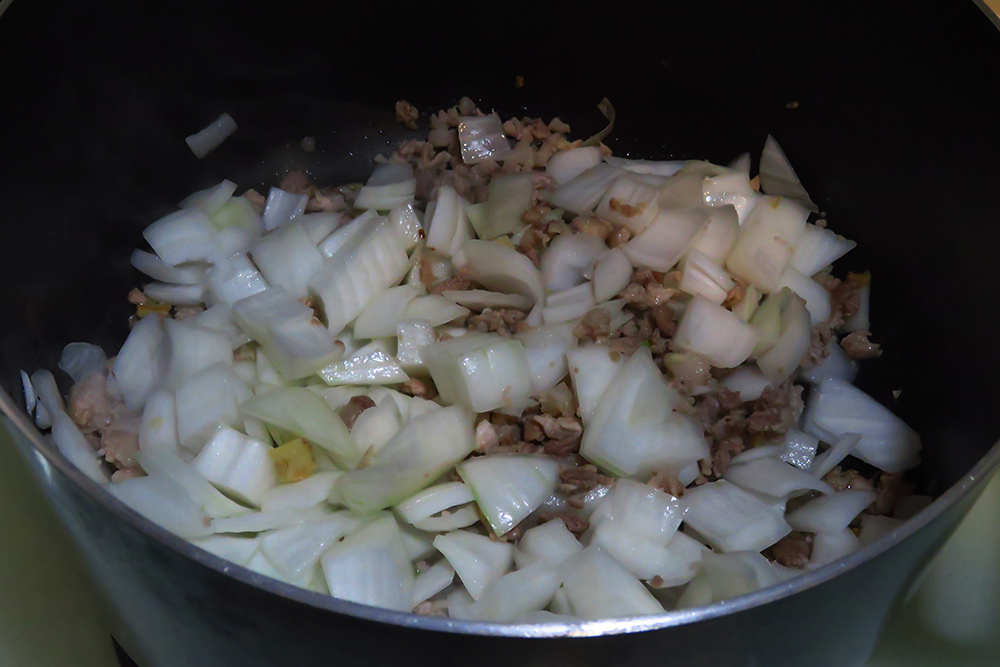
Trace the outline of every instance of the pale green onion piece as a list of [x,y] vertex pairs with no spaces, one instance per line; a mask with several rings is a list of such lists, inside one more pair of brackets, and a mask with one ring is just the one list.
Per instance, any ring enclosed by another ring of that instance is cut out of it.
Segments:
[[759,551],[775,543],[792,530],[783,517],[783,509],[779,506],[767,504],[756,496],[724,480],[720,480],[690,489],[684,496],[687,512],[684,518],[685,523],[693,528],[713,546],[722,552],[741,551]]
[[875,501],[875,492],[866,490],[843,490],[808,502],[786,515],[786,521],[796,530],[814,533],[836,534],[849,527],[856,517]]
[[484,412],[498,409],[518,415],[528,403],[531,390],[531,377],[523,346],[520,341],[503,338],[496,334],[471,333],[461,337],[435,343],[422,348],[421,356],[442,398],[446,403],[461,405],[474,412]]
[[487,537],[470,532],[459,530],[437,536],[434,540],[434,546],[442,553],[454,570],[473,599],[479,599],[487,587],[510,569],[513,558],[513,546],[503,542],[496,542]]
[[270,489],[263,494],[260,501],[260,507],[263,512],[278,512],[286,510],[304,510],[319,505],[327,500],[335,481],[343,473],[340,471],[318,471],[308,477],[297,482],[278,485]]
[[404,520],[412,524],[459,505],[463,505],[473,501],[473,496],[468,487],[460,482],[447,482],[423,490],[398,504],[395,509]]
[[396,384],[407,381],[408,377],[394,356],[389,352],[387,344],[380,339],[363,347],[345,359],[319,370],[317,374],[330,385],[343,384],[363,385],[382,384]]
[[477,601],[469,607],[469,616],[475,620],[498,622],[510,622],[526,613],[540,611],[548,605],[561,582],[560,573],[554,568],[544,563],[537,563],[526,568],[508,573],[493,581],[483,592]]
[[731,466],[726,472],[725,479],[747,491],[751,491],[776,498],[793,497],[809,491],[816,491],[823,494],[833,493],[833,488],[801,469],[774,458],[765,457]]
[[466,483],[480,509],[497,536],[506,534],[551,496],[559,480],[559,467],[557,462],[549,457],[533,455],[497,455],[470,459],[457,466],[458,473]]
[[323,554],[341,538],[355,531],[367,522],[364,518],[358,517],[347,511],[339,511],[321,519],[311,520],[264,534],[261,538],[259,549],[273,566],[287,579],[296,580],[316,565]]
[[726,267],[733,273],[759,288],[765,294],[778,289],[781,275],[791,259],[792,250],[804,232],[808,211],[793,201],[776,197],[764,197],[753,209],[741,229],[738,239],[726,259]]
[[383,515],[335,544],[321,556],[320,562],[331,595],[340,599],[401,611],[410,611],[412,607],[414,587],[414,574],[400,529],[392,515]]
[[584,548],[580,542],[567,528],[563,521],[559,519],[548,521],[525,532],[519,541],[513,557],[519,570],[540,562],[552,567],[556,567]]
[[220,426],[212,437],[191,464],[196,471],[229,496],[245,504],[259,506],[262,495],[277,484],[277,475],[274,464],[268,453],[271,447],[227,426]]
[[603,619],[662,614],[664,610],[662,606],[636,577],[630,573],[611,556],[598,547],[591,546],[572,559],[566,566],[566,575],[563,582],[567,603],[573,615],[586,619]]
[[711,216],[710,209],[687,208],[674,210],[661,210],[647,226],[622,248],[633,265],[649,268],[655,271],[665,272],[670,270],[687,251],[700,231],[706,226]]
[[138,462],[149,475],[168,478],[184,490],[188,497],[210,518],[215,519],[233,517],[250,513],[251,509],[235,502],[224,495],[176,454],[166,450],[138,451],[137,458]]
[[490,183],[485,215],[478,226],[473,224],[478,237],[485,240],[490,240],[513,231],[523,224],[520,216],[532,205],[534,193],[535,174],[531,172],[501,175],[493,178]]
[[199,538],[191,539],[192,544],[219,557],[245,567],[257,551],[260,543],[260,537],[241,537],[217,534]]
[[597,105],[598,109],[608,121],[607,126],[599,132],[583,142],[582,146],[586,147],[591,146],[598,146],[611,132],[614,126],[616,114],[614,106],[605,96]]
[[147,476],[127,479],[109,486],[109,491],[123,503],[153,522],[185,539],[201,538],[210,535],[212,531],[205,516],[199,507],[184,491],[180,485],[163,475],[149,475]]
[[731,312],[699,295],[690,302],[675,331],[674,344],[677,349],[698,353],[708,359],[714,367],[735,368],[749,358],[757,339],[757,334],[753,328],[740,320]]
[[506,293],[518,293],[530,298],[534,302],[540,300],[544,295],[544,288],[540,272],[528,258],[513,248],[504,246],[494,242],[475,240],[470,240],[463,243],[462,250],[466,268],[475,280],[491,291]]
[[440,560],[429,568],[419,573],[414,580],[413,608],[443,591],[454,581],[455,571],[446,560]]

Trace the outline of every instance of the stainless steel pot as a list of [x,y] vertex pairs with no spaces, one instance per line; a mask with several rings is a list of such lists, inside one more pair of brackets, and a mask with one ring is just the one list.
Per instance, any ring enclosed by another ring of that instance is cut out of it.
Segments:
[[[864,662],[888,613],[969,507],[1000,460],[993,406],[1000,404],[994,371],[1000,356],[991,339],[1000,274],[994,269],[1000,242],[994,204],[1000,131],[990,100],[1000,75],[1000,35],[973,3],[843,2],[836,7],[734,3],[725,6],[615,5],[591,14],[582,6],[336,6],[308,2],[261,7],[226,2],[100,5],[16,2],[0,21],[0,200],[4,223],[1,378],[8,392],[18,395],[18,368],[51,367],[65,342],[88,339],[114,351],[125,335],[127,289],[139,280],[127,267],[128,249],[140,243],[139,230],[187,192],[225,177],[258,189],[289,167],[308,167],[320,182],[363,176],[372,155],[408,135],[392,123],[392,103],[406,97],[426,112],[468,93],[508,114],[563,115],[581,136],[603,124],[591,105],[606,94],[617,105],[619,122],[610,144],[618,152],[651,157],[690,156],[725,161],[775,134],[835,228],[860,242],[849,267],[874,271],[873,321],[887,355],[864,371],[859,383],[917,427],[926,443],[918,484],[939,499],[889,537],[839,562],[782,585],[710,607],[643,619],[532,626],[481,624],[411,616],[347,603],[274,582],[194,548],[141,518],[96,488],[49,447],[7,394],[0,395],[4,423],[73,537],[97,581],[115,637],[142,666],[303,664],[639,665],[662,660],[689,665],[850,665]],[[225,110],[242,126],[234,137],[202,163],[192,158],[182,139]],[[297,141],[315,135],[320,152],[301,153]]]

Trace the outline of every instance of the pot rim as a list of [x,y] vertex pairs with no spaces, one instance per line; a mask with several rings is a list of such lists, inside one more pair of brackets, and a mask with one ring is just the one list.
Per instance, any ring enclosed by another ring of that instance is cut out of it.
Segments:
[[279,597],[324,611],[338,613],[366,620],[429,631],[511,638],[552,638],[593,637],[641,632],[676,627],[749,610],[822,584],[888,551],[928,525],[987,481],[1000,466],[1000,442],[995,443],[967,474],[917,514],[880,539],[839,560],[779,584],[728,600],[701,607],[656,615],[607,620],[518,624],[460,620],[427,616],[390,610],[342,600],[272,579],[210,553],[159,526],[127,506],[88,477],[46,443],[38,429],[5,391],[0,391],[0,411],[32,445],[35,453],[49,466],[68,478],[119,521],[123,521],[175,552],[221,574]]

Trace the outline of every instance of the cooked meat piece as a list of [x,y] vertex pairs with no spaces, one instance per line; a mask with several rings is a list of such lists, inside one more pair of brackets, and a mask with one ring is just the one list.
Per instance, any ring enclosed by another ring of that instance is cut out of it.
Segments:
[[803,388],[790,382],[786,382],[778,387],[768,387],[753,404],[753,410],[747,418],[747,432],[752,433],[760,433],[783,434],[796,424],[803,408],[803,402],[801,396]]
[[289,192],[299,194],[305,193],[311,185],[311,181],[308,175],[302,171],[294,171],[287,174],[281,181],[279,185],[279,189]]
[[107,373],[96,373],[81,382],[74,384],[70,391],[67,404],[67,412],[73,421],[85,433],[99,432],[107,428],[112,420],[116,405],[107,392]]
[[850,490],[872,490],[874,485],[872,481],[862,475],[857,471],[849,469],[845,470],[840,466],[836,466],[823,477],[823,481],[830,485],[835,491]]
[[826,323],[821,323],[814,326],[811,331],[811,340],[810,347],[801,364],[803,368],[811,368],[821,363],[829,355],[828,344],[833,336],[832,328]]
[[486,308],[479,314],[469,317],[467,326],[470,330],[485,333],[494,332],[505,338],[512,337],[517,330],[517,325],[524,321],[527,315],[523,311],[509,308]]
[[882,472],[875,483],[876,498],[870,510],[871,514],[882,515],[891,515],[894,508],[902,498],[913,493],[914,489],[914,483],[905,480],[902,473],[891,474]]
[[430,379],[423,379],[411,378],[399,385],[399,391],[405,394],[416,397],[428,399],[432,399],[437,396],[436,388]]
[[882,352],[880,345],[869,340],[871,333],[866,331],[853,332],[844,337],[840,342],[841,346],[849,357],[856,360],[861,360],[875,358],[881,356]]
[[577,339],[594,341],[603,337],[607,337],[610,333],[610,325],[611,317],[608,311],[603,308],[596,308],[587,312],[583,317],[580,323],[571,331]]
[[659,489],[675,497],[682,497],[685,491],[685,487],[680,480],[676,470],[669,469],[656,471],[646,483],[651,486]]
[[537,515],[539,524],[558,519],[563,521],[570,532],[576,535],[583,533],[589,528],[589,521],[586,519],[572,512],[558,511],[554,512],[541,512]]
[[771,552],[775,561],[781,565],[799,569],[804,569],[809,562],[812,550],[812,535],[794,531],[771,546]]
[[409,102],[405,100],[398,100],[395,105],[395,114],[397,122],[402,124],[411,129],[417,129],[416,122],[419,115],[418,110]]
[[345,406],[340,409],[339,414],[348,429],[352,429],[354,424],[359,416],[366,410],[376,406],[374,400],[367,396],[363,395],[353,396]]
[[571,417],[575,415],[575,401],[574,394],[568,385],[565,381],[557,384],[554,387],[538,396],[539,406],[543,414],[546,414],[558,417],[563,416]]
[[139,450],[138,443],[138,435],[139,421],[136,416],[131,419],[122,421],[115,420],[102,432],[101,443],[106,461],[122,468],[133,468],[139,465],[136,456]]

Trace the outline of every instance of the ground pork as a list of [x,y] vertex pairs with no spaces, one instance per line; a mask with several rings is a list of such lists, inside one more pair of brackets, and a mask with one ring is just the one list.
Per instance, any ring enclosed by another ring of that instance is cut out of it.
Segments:
[[486,308],[480,313],[468,318],[467,328],[473,331],[484,333],[494,332],[505,338],[511,337],[516,333],[522,330],[527,326],[523,323],[527,316],[523,311],[509,308]]
[[823,477],[823,481],[830,485],[835,491],[850,490],[873,490],[873,482],[857,471],[849,469],[844,469],[840,466],[836,466]]
[[73,421],[85,433],[99,432],[107,428],[112,420],[116,405],[107,392],[107,375],[103,373],[95,373],[81,382],[74,384],[70,391],[67,406],[67,412]]
[[309,188],[311,184],[311,180],[305,172],[301,171],[294,171],[289,173],[280,181],[279,188],[284,191],[299,194],[305,193]]
[[882,353],[880,345],[869,340],[871,333],[866,331],[851,332],[841,340],[840,345],[849,357],[856,360],[861,360],[879,357]]
[[540,512],[537,517],[540,524],[553,520],[561,520],[570,532],[576,535],[580,535],[589,528],[589,521],[575,513],[563,511],[556,511],[554,512]]
[[790,382],[786,382],[779,386],[766,388],[758,399],[754,402],[752,411],[747,418],[747,432],[752,433],[761,433],[770,435],[787,433],[790,428],[796,424],[803,410],[802,387]]
[[739,393],[723,388],[700,395],[695,402],[695,414],[702,423],[712,457],[704,463],[703,473],[714,478],[721,478],[728,469],[732,458],[746,448],[747,422],[747,410],[741,401]]
[[871,514],[891,516],[894,508],[902,498],[913,493],[914,489],[914,484],[904,478],[902,473],[891,474],[887,473],[881,473],[875,483],[876,498],[869,510]]
[[396,120],[411,129],[417,129],[416,121],[419,116],[418,110],[409,102],[405,100],[398,100],[395,105],[395,114]]
[[339,416],[349,430],[351,429],[360,415],[366,410],[376,406],[374,400],[367,396],[361,395],[351,397],[347,404],[339,410]]
[[778,564],[788,567],[803,569],[808,565],[811,555],[813,538],[810,534],[794,531],[773,545],[770,549],[772,557]]
[[677,471],[672,469],[655,471],[646,483],[651,486],[659,489],[675,497],[682,497],[685,491],[685,486],[679,479]]

